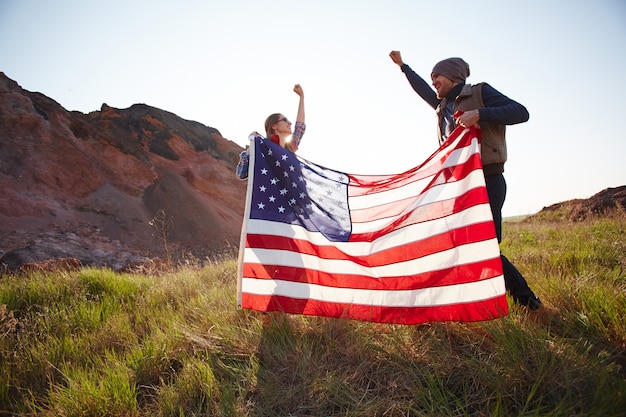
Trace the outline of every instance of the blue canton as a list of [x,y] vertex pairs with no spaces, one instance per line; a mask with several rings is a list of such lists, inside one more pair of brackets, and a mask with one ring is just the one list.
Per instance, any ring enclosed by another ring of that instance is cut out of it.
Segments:
[[302,226],[312,232],[321,232],[328,240],[337,242],[348,241],[351,233],[351,225],[347,194],[349,178],[346,174],[319,166],[297,157],[291,152],[261,137],[257,137],[254,144],[255,154],[252,199],[250,218],[267,220]]

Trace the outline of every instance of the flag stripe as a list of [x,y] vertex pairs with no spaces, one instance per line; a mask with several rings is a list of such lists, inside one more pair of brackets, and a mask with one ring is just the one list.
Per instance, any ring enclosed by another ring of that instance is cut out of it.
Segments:
[[[369,267],[391,264],[417,258],[452,249],[457,246],[484,241],[487,238],[492,236],[492,225],[486,221],[460,229],[454,229],[449,232],[431,236],[421,240],[402,244],[402,250],[398,251],[395,246],[384,249],[376,248],[370,254],[354,253],[349,254],[341,250],[339,245],[314,245],[311,240],[261,234],[251,234],[247,236],[246,246],[251,249],[276,250],[294,253],[298,255],[311,255],[321,259],[329,259],[344,260]],[[342,245],[349,249],[355,249],[355,246]],[[362,244],[363,249],[372,249],[366,247]]]
[[[373,201],[373,199],[365,200],[369,196],[349,198],[350,206],[350,213],[353,223],[360,223],[393,217],[399,215],[416,201],[415,194],[409,193],[407,197],[403,196],[395,196],[399,200],[393,200],[393,197],[388,194],[382,195],[377,195],[377,199]],[[474,171],[482,175],[479,164],[475,167],[464,166],[461,168],[442,173],[442,175],[447,176],[449,180],[453,175],[458,181],[466,179],[472,184],[460,183],[455,191],[458,193],[467,192],[460,195],[456,195],[452,198],[458,198],[464,196],[469,192],[474,191],[481,185],[480,177],[473,176],[471,179],[466,178]],[[419,206],[426,206],[444,200],[444,196],[437,196],[435,201],[429,202],[430,195],[426,194],[419,202]],[[434,189],[432,194],[436,193],[439,189]],[[454,190],[449,189],[448,193]]]
[[[447,168],[441,167],[439,171],[430,176],[401,184],[401,187],[394,183],[395,188],[384,189],[378,184],[370,184],[364,181],[359,181],[358,185],[352,181],[356,181],[356,176],[350,176],[350,185],[348,189],[351,205],[355,210],[363,208],[367,208],[379,205],[383,202],[400,201],[409,198],[415,198],[434,185],[433,182],[439,176],[448,181],[458,178],[463,179],[473,171],[477,171],[482,175],[479,155],[475,154],[476,150],[467,146],[467,152],[469,155],[464,165],[448,167]],[[363,194],[357,193],[364,188],[370,189],[369,193]],[[439,181],[440,185],[445,182]]]
[[427,189],[414,194],[410,193],[411,189],[406,189],[407,193],[402,193],[382,192],[377,194],[358,197],[350,197],[349,200],[351,210],[365,209],[378,206],[384,204],[394,203],[409,198],[414,200],[416,205],[423,205],[432,203],[437,201],[451,199],[464,194],[467,190],[484,185],[484,176],[481,170],[473,170],[464,177],[458,181],[453,181],[443,184],[434,184]]
[[375,290],[382,289],[413,289],[449,285],[485,279],[495,278],[501,275],[499,257],[494,259],[416,274],[407,270],[403,276],[385,277],[375,277],[342,273],[331,273],[324,271],[278,265],[267,265],[247,263],[244,267],[243,276],[271,280],[277,277],[286,280],[327,286],[331,287],[365,289]]
[[501,275],[490,279],[460,284],[450,285],[409,290],[380,290],[330,287],[321,285],[279,280],[263,280],[244,278],[243,282],[248,294],[267,296],[271,295],[312,300],[329,303],[351,304],[373,306],[407,307],[447,305],[457,303],[465,303],[479,301],[500,296],[505,287]]
[[384,191],[390,188],[397,188],[418,181],[432,177],[440,171],[448,168],[467,163],[472,156],[480,153],[480,147],[476,138],[455,147],[451,137],[450,140],[442,146],[438,152],[434,154],[425,162],[419,166],[400,174],[383,176],[379,175],[354,175],[348,174],[351,183],[356,186],[349,189],[352,196],[368,194]]
[[427,224],[431,223],[438,226],[444,226],[442,230],[446,230],[445,226],[449,224],[453,228],[461,227],[455,223],[457,217],[466,216],[477,216],[473,219],[492,219],[488,201],[488,197],[484,189],[475,189],[454,198],[416,206],[393,219],[384,219],[363,223],[354,223],[350,240],[354,242],[359,241],[372,242],[381,237],[385,236],[393,231],[414,225]]
[[[345,274],[360,275],[372,277],[394,277],[407,275],[407,271],[414,275],[446,268],[452,266],[464,265],[494,258],[493,253],[493,246],[497,247],[497,241],[492,240],[468,244],[422,257],[385,265],[367,267],[347,260],[326,259],[322,260],[315,256],[290,252],[265,249],[246,249],[244,255],[247,259],[247,263],[267,265],[279,265],[300,268],[304,268],[308,270],[323,270],[332,274]],[[279,257],[280,263],[275,262]]]
[[333,317],[384,323],[391,323],[411,325],[427,322],[456,321],[466,321],[470,318],[479,317],[483,320],[495,319],[509,313],[506,298],[500,297],[468,303],[457,303],[453,304],[421,307],[406,307],[372,306],[320,302],[315,300],[301,299],[279,296],[264,296],[250,295],[243,293],[243,302],[248,308],[263,311],[276,311],[310,315]]
[[370,254],[389,249],[399,247],[426,239],[432,236],[444,233],[448,230],[456,230],[476,224],[483,224],[486,229],[492,230],[495,237],[495,230],[493,226],[488,204],[482,204],[448,216],[410,225],[389,233],[385,237],[370,241],[330,242],[320,233],[310,232],[302,227],[255,219],[248,221],[248,235],[279,236],[296,240],[305,240],[316,246],[325,246],[332,247],[351,256],[366,256]]

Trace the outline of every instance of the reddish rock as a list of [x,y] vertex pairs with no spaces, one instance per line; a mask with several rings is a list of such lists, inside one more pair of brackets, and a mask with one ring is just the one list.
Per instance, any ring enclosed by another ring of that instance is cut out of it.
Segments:
[[[0,248],[0,257],[7,256],[13,251],[20,250],[27,263],[37,263],[49,258],[75,258],[84,264],[96,264],[121,268],[145,262],[146,258],[192,256],[201,259],[238,247],[245,196],[245,183],[235,177],[234,172],[241,147],[222,137],[218,130],[144,104],[136,104],[127,109],[118,109],[103,105],[101,110],[86,114],[66,110],[53,100],[41,94],[24,90],[14,81],[0,73]],[[114,262],[120,253],[125,253],[125,265]],[[158,215],[162,218],[161,227],[151,221]],[[76,237],[71,243],[64,240],[69,233]],[[49,246],[58,247],[57,253],[50,253]],[[25,248],[31,248],[31,256],[24,255]],[[20,256],[10,256],[15,264]]]
[[578,200],[574,207],[571,218],[575,221],[580,221],[592,217],[600,217],[612,214],[616,212],[626,213],[626,186],[619,186],[621,187],[608,188],[600,192],[585,200]]

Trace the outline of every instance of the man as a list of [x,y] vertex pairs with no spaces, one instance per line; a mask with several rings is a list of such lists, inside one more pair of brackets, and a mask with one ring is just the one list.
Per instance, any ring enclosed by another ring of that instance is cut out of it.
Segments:
[[[485,82],[475,85],[466,84],[465,80],[470,74],[469,66],[462,58],[448,58],[434,65],[431,75],[433,90],[428,83],[403,62],[400,51],[391,51],[390,56],[394,63],[398,65],[407,78],[412,87],[438,114],[438,130],[440,144],[444,142],[458,124],[466,128],[478,124],[481,129],[481,156],[488,194],[498,240],[501,243],[502,219],[501,211],[506,195],[506,184],[503,174],[507,157],[505,137],[505,126],[525,122],[530,118],[525,107],[502,94]],[[505,256],[501,255],[504,273],[505,285],[515,302],[528,307],[532,310],[538,309],[542,304],[529,287],[524,277]]]

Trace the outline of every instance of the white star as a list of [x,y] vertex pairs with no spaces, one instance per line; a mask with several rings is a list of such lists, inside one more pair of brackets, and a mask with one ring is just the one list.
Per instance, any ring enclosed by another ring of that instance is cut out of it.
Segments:
[[278,209],[278,210],[280,213],[284,213],[285,212],[285,208],[282,206],[281,205]]
[[266,191],[266,187],[263,185],[259,187],[260,192],[264,192]]
[[273,184],[271,185],[276,185],[278,183],[278,179],[276,178],[274,178],[269,181]]
[[261,171],[262,175],[267,175],[268,171],[266,168],[263,168]]
[[269,197],[269,201],[271,202],[275,202],[276,199],[273,195]]
[[259,203],[258,205],[258,209],[262,209],[260,210],[264,209],[265,205],[263,203]]
[[280,194],[283,195],[287,194],[287,189],[284,188],[280,190]]

